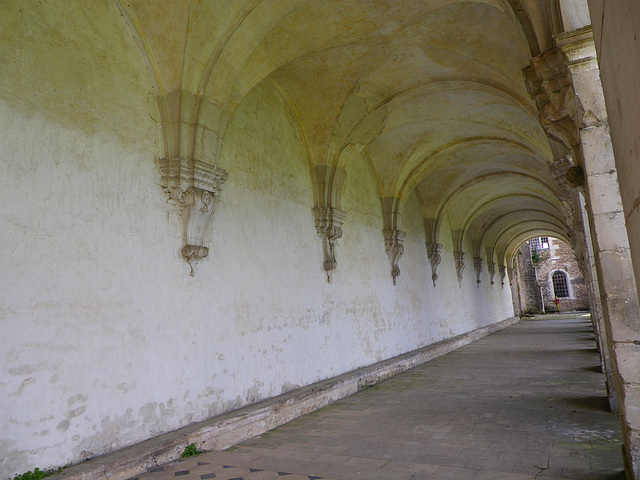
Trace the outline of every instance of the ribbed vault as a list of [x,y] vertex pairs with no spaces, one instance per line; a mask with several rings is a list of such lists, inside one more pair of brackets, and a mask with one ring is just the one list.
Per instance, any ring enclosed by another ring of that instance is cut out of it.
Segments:
[[147,64],[160,110],[165,157],[195,158],[224,167],[225,159],[219,157],[227,126],[244,97],[261,82],[268,82],[285,100],[302,136],[316,190],[316,209],[340,209],[340,188],[349,163],[361,155],[369,162],[378,186],[388,251],[405,237],[393,233],[401,230],[403,204],[413,192],[422,206],[427,244],[440,244],[443,223],[450,226],[456,252],[471,247],[469,254],[504,266],[508,254],[530,233],[545,232],[562,239],[570,238],[571,202],[562,202],[560,189],[548,166],[565,150],[549,140],[541,126],[536,105],[528,93],[522,72],[533,56],[546,49],[551,33],[559,27],[556,3],[519,0],[435,0],[427,1],[347,0],[336,2],[277,0],[203,2],[187,0],[176,2],[114,0],[137,38]]

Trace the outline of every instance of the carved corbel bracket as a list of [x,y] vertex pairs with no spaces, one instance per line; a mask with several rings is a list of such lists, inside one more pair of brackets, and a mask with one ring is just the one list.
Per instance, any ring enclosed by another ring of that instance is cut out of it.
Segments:
[[465,266],[464,256],[464,252],[454,252],[454,256],[456,272],[460,288],[462,286],[461,285],[463,277],[463,273]]
[[506,266],[504,265],[498,265],[498,269],[501,283],[501,288],[505,287],[504,286],[504,281],[506,274]]
[[430,262],[431,266],[433,286],[435,287],[438,276],[436,271],[441,261],[441,255],[442,245],[437,243],[427,243],[427,250],[428,258]]
[[540,122],[548,136],[565,146],[572,154],[577,165],[582,165],[579,130],[583,125],[584,110],[579,100],[575,95],[570,73],[566,66],[566,56],[558,49],[550,49],[531,60],[531,65],[523,70],[529,92],[538,106]]
[[314,208],[313,211],[315,221],[316,233],[322,239],[323,257],[323,267],[326,273],[327,282],[331,284],[331,271],[337,268],[337,261],[335,255],[335,241],[342,236],[342,227],[346,216],[346,212],[335,208]]
[[312,177],[314,189],[314,205],[313,212],[317,237],[321,238],[323,255],[323,268],[326,274],[326,281],[331,284],[331,272],[337,268],[337,262],[335,254],[335,243],[342,235],[342,228],[346,214],[340,207],[342,186],[346,177],[346,171],[329,165],[317,165],[312,172]]
[[481,282],[480,277],[482,272],[483,258],[481,257],[474,257],[473,259],[474,269],[476,276],[476,283],[479,289],[479,286]]
[[492,288],[494,284],[495,269],[496,265],[495,263],[490,261],[491,262],[487,262],[487,268],[490,278],[490,284]]
[[540,118],[544,129],[551,138],[557,140],[572,151],[578,146],[580,141],[579,137],[577,119],[581,117],[574,93],[571,85],[560,86],[557,81],[544,81],[541,85],[549,100],[542,108],[540,114]]
[[400,274],[400,270],[398,264],[399,260],[404,252],[404,248],[403,244],[406,232],[396,229],[391,230],[383,230],[385,245],[385,251],[388,257],[391,267],[391,274],[394,286],[396,286],[396,279]]
[[181,252],[183,257],[190,267],[190,275],[195,276],[194,266],[200,260],[208,256],[209,250],[204,244],[204,239],[207,227],[215,212],[221,188],[228,175],[226,171],[209,164],[195,160],[187,160],[179,158],[166,158],[157,160],[160,169],[163,191],[168,195],[167,203],[174,205],[179,209],[183,222],[183,246]]
[[219,193],[220,191],[219,187],[211,191],[194,187],[190,187],[184,192],[182,201],[180,205],[182,212],[184,224],[184,234],[185,242],[182,251],[183,256],[191,268],[190,275],[195,277],[194,265],[200,260],[207,256],[209,249],[204,246],[204,238],[206,229],[215,212]]

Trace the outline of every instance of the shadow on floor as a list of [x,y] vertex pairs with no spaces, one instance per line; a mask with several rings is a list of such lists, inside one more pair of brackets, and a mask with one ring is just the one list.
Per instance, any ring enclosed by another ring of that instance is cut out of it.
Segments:
[[583,396],[579,397],[565,397],[560,400],[564,402],[575,408],[595,411],[606,412],[610,412],[609,402],[607,396]]
[[583,370],[596,373],[603,373],[602,369],[600,365],[596,365],[598,366],[587,367],[583,367]]
[[607,474],[605,474],[600,478],[596,480],[626,480],[626,477],[624,471],[622,471],[618,473],[613,475]]
[[576,351],[586,352],[593,353],[598,353],[598,349],[596,348],[585,348],[581,349],[577,349]]

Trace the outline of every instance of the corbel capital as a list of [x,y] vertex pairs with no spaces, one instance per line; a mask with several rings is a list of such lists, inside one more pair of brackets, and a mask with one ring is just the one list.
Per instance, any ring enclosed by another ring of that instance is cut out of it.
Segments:
[[464,260],[465,253],[461,251],[453,252],[454,257],[456,273],[460,288],[462,281],[463,277],[463,273],[465,266],[465,258]]
[[312,177],[314,197],[314,205],[313,212],[317,237],[321,238],[323,257],[323,269],[325,270],[327,283],[331,283],[331,272],[337,268],[337,262],[335,252],[335,243],[342,235],[342,227],[347,213],[340,209],[342,188],[346,175],[346,170],[330,165],[316,165],[312,171]]
[[496,272],[495,267],[496,269],[496,265],[494,262],[490,261],[488,262],[487,263],[487,270],[489,274],[490,278],[490,284],[492,288],[494,284],[494,277]]
[[396,279],[400,274],[398,263],[404,251],[403,243],[405,238],[406,232],[396,229],[384,229],[383,233],[385,245],[385,251],[388,257],[391,267],[391,274],[394,286],[396,286]]
[[501,288],[504,288],[504,280],[506,276],[506,266],[504,265],[498,265],[498,269],[501,283]]
[[436,243],[427,243],[427,253],[431,266],[433,287],[437,286],[436,285],[436,281],[438,278],[437,272],[437,268],[441,262],[441,256],[442,244]]
[[474,269],[476,276],[476,283],[479,289],[479,286],[481,282],[480,278],[482,271],[483,262],[483,258],[481,257],[474,257],[473,260]]
[[191,160],[180,158],[164,158],[157,161],[161,174],[161,183],[163,190],[167,195],[167,203],[178,207],[183,223],[183,246],[181,252],[183,257],[190,267],[190,275],[195,277],[194,265],[200,260],[208,256],[209,250],[204,244],[204,239],[207,227],[214,215],[222,185],[228,176],[227,172],[213,165],[196,160]]
[[337,265],[337,261],[335,255],[335,243],[342,235],[342,227],[346,216],[346,212],[336,208],[325,207],[313,208],[316,232],[317,236],[322,240],[323,256],[323,267],[326,273],[327,282],[331,284],[331,271],[336,269]]
[[548,136],[562,144],[576,156],[578,155],[580,142],[579,131],[579,124],[583,115],[582,108],[575,95],[570,73],[566,65],[566,58],[561,50],[553,49],[547,51],[531,60],[531,65],[523,70],[529,92],[538,107],[540,121]]

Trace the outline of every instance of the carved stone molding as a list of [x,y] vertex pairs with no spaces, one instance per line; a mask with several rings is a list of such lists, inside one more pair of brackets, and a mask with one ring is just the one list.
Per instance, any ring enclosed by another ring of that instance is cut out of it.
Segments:
[[550,137],[558,141],[572,151],[576,149],[580,143],[577,121],[580,116],[577,112],[577,104],[572,85],[559,86],[559,82],[555,81],[543,81],[542,87],[549,100],[541,109],[540,116],[541,122],[545,130]]
[[474,269],[476,276],[476,283],[479,289],[479,286],[481,282],[480,277],[482,272],[483,258],[481,257],[474,257],[473,259]]
[[203,259],[208,256],[209,251],[208,247],[191,245],[184,245],[182,250],[182,254],[185,260],[188,264],[190,268],[190,274],[192,277],[195,276],[194,266],[199,260]]
[[490,278],[490,284],[492,288],[494,284],[495,269],[496,265],[494,262],[489,261],[488,263],[487,261],[487,268]]
[[337,263],[335,253],[335,241],[342,236],[342,228],[346,214],[344,211],[333,208],[314,208],[313,211],[315,221],[316,233],[322,239],[323,257],[323,267],[326,273],[327,282],[331,284],[331,271],[337,268]]
[[427,250],[428,258],[430,262],[431,266],[433,286],[436,287],[436,281],[438,277],[436,270],[441,261],[441,254],[442,245],[437,243],[427,243]]
[[190,267],[190,275],[195,276],[194,266],[200,260],[208,256],[209,248],[204,245],[204,239],[207,227],[215,212],[222,185],[228,176],[227,172],[219,168],[201,161],[178,158],[167,158],[158,160],[161,176],[161,182],[163,189],[167,196],[167,203],[174,205],[178,208],[183,220],[183,246],[181,252],[183,257]]
[[167,197],[167,204],[178,206],[183,199],[183,193],[190,186],[189,177],[189,162],[183,158],[160,158],[157,162],[161,175],[161,185]]
[[513,284],[514,279],[515,269],[514,267],[508,267],[507,270],[508,270],[509,278],[509,283],[511,287]]
[[506,266],[504,265],[498,265],[498,270],[500,278],[501,284],[501,288],[504,288],[504,281],[506,274]]
[[464,252],[454,252],[454,256],[456,272],[460,288],[462,286],[461,285],[463,277],[463,273],[465,266],[464,256]]
[[395,229],[393,230],[383,230],[385,245],[385,251],[387,254],[391,267],[391,274],[394,286],[396,286],[396,279],[400,274],[400,270],[398,264],[399,260],[404,252],[404,248],[403,244],[406,232]]

